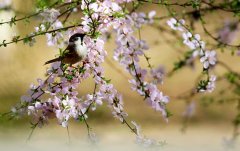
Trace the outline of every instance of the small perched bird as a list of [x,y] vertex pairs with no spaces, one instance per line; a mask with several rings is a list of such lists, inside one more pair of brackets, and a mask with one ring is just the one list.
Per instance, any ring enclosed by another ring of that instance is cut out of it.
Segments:
[[84,40],[84,36],[87,34],[77,33],[73,35],[72,35],[69,40],[69,43],[67,47],[63,52],[62,56],[60,56],[57,58],[50,60],[45,63],[45,65],[48,64],[59,61],[61,61],[66,64],[70,64],[71,65],[83,60],[87,55],[88,51],[87,47],[83,40]]

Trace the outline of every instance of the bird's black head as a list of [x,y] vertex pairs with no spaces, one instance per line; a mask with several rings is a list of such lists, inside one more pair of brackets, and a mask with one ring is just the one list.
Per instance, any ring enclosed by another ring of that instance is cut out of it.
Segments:
[[77,33],[73,35],[72,35],[69,40],[69,42],[73,42],[77,41],[79,37],[80,37],[83,42],[83,39],[86,34],[81,33]]

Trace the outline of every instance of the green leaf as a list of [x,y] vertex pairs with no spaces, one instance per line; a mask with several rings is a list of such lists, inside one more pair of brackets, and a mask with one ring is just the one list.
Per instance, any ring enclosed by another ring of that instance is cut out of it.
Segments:
[[167,109],[165,110],[166,112],[166,117],[168,118],[174,115]]
[[227,78],[228,82],[233,83],[235,83],[238,78],[238,75],[234,73],[230,72],[228,73],[226,73],[225,76]]
[[108,79],[104,77],[101,78],[108,84],[111,82],[111,79]]
[[73,76],[71,75],[66,75],[65,78],[66,76],[67,80],[72,80],[73,78]]
[[42,10],[49,7],[51,3],[51,1],[49,0],[37,0],[36,2],[36,6],[37,8]]

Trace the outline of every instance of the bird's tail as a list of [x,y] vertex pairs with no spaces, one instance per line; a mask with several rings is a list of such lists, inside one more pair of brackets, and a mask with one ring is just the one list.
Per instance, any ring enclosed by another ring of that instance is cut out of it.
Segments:
[[60,61],[63,59],[60,57],[58,58],[57,58],[50,60],[46,62],[45,62],[44,66],[45,65],[55,62]]

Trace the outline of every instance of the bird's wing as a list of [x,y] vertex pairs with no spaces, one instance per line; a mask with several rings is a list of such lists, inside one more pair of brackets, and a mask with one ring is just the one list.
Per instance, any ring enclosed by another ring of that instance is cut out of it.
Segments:
[[76,54],[75,48],[75,44],[71,43],[70,42],[67,48],[66,48],[64,53],[63,56],[66,57],[74,57]]
[[64,58],[69,57],[73,57],[75,52],[74,49],[75,46],[74,43],[70,42],[67,48],[64,50],[62,55],[57,58],[55,58],[44,63],[46,64],[44,65],[48,64],[58,61],[62,61]]
[[75,47],[75,44],[73,43],[69,43],[68,47],[64,50],[63,55],[63,56],[75,53],[75,49],[74,51]]

